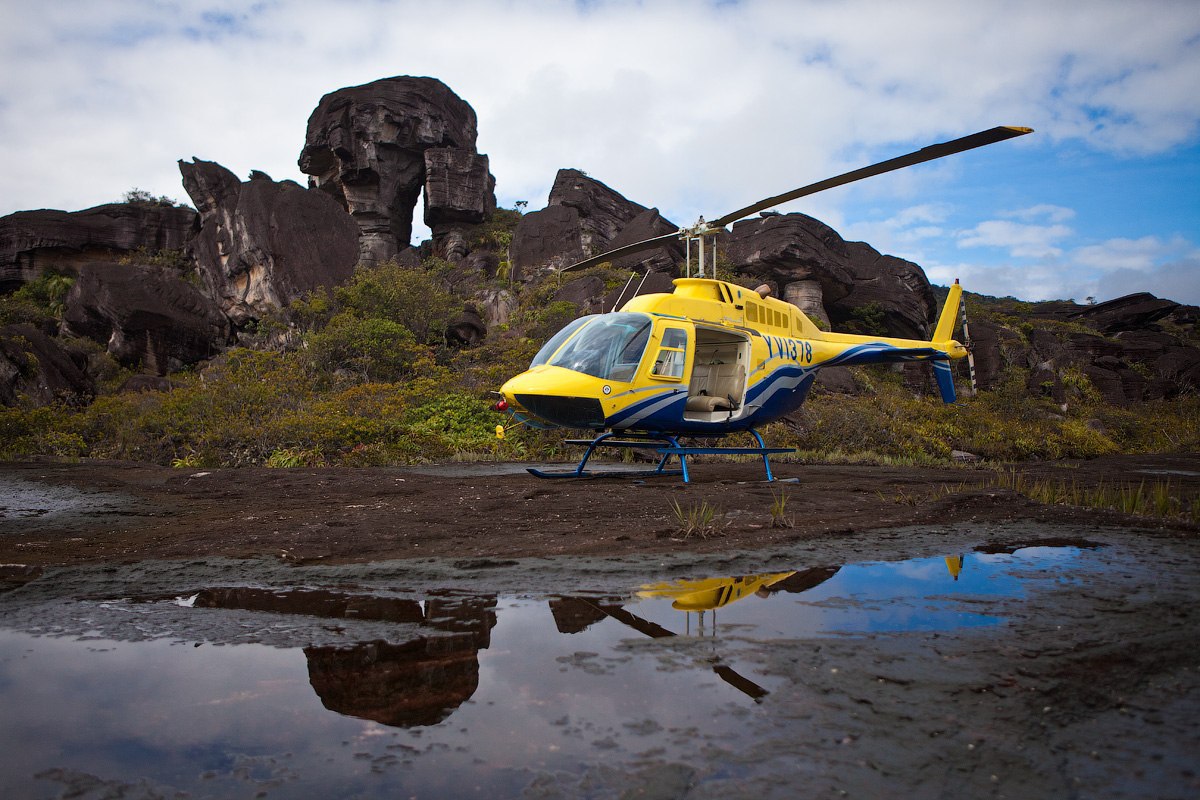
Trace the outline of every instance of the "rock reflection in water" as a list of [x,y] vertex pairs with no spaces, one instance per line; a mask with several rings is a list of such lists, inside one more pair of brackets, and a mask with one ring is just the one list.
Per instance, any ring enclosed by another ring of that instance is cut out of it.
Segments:
[[195,598],[194,607],[237,609],[333,618],[412,623],[444,633],[419,637],[399,645],[375,640],[346,646],[304,647],[311,685],[327,710],[396,727],[433,725],[444,719],[475,693],[479,682],[478,652],[489,647],[491,629],[496,625],[495,595],[433,594],[423,604],[415,600],[346,594],[317,590],[275,591],[250,588],[204,589]]

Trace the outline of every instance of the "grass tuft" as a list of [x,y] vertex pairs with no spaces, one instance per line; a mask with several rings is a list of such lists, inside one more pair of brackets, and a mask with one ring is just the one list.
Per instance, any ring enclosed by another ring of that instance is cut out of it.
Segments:
[[778,528],[790,529],[795,527],[795,520],[794,516],[787,513],[787,505],[790,498],[787,492],[781,489],[778,493],[772,491],[772,504],[770,509],[771,519],[771,527]]
[[1130,515],[1182,521],[1194,523],[1200,522],[1200,498],[1184,499],[1180,491],[1168,481],[1156,481],[1148,485],[1144,480],[1138,486],[1110,484],[1103,481],[1092,487],[1082,486],[1074,480],[1035,479],[1014,470],[998,473],[991,485],[1011,490],[1042,504],[1063,505],[1092,509],[1111,510]]
[[684,507],[678,501],[673,499],[671,505],[679,532],[685,540],[693,535],[705,538],[719,533],[718,518],[718,508],[704,501]]

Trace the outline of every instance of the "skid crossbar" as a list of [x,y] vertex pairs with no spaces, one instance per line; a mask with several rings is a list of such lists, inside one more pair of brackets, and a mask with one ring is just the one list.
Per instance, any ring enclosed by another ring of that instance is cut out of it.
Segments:
[[[711,454],[722,455],[761,455],[768,482],[774,480],[769,461],[770,454],[795,452],[794,448],[767,448],[762,437],[755,429],[748,429],[757,442],[758,447],[686,447],[680,444],[676,436],[664,434],[621,432],[622,439],[614,439],[618,432],[605,432],[590,440],[584,439],[565,440],[567,444],[586,446],[587,450],[574,470],[549,472],[534,468],[527,468],[530,473],[540,478],[630,477],[664,475],[681,475],[685,483],[691,482],[686,456]],[[586,470],[587,462],[598,447],[635,448],[652,449],[660,455],[660,461],[655,469],[595,472]],[[679,469],[667,470],[666,466],[672,456],[679,457]]]

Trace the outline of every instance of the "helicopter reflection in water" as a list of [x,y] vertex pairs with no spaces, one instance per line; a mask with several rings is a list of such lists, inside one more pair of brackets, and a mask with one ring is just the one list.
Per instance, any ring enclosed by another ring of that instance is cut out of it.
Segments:
[[[277,590],[241,587],[203,589],[194,597],[194,608],[230,609],[334,619],[410,624],[429,631],[400,643],[380,640],[357,642],[343,646],[304,646],[310,684],[326,709],[336,713],[398,727],[429,726],[443,721],[477,692],[480,678],[479,652],[490,647],[492,630],[497,624],[497,595],[450,591],[429,592],[423,600],[317,590]],[[781,593],[802,594],[837,576],[840,566],[824,566],[792,571],[732,577],[685,580],[647,585],[630,595],[573,595],[552,597],[547,604],[560,634],[577,634],[609,618],[649,638],[716,637],[716,610],[752,596],[762,598]],[[671,599],[671,607],[688,614],[683,634],[631,612],[627,606],[654,599]],[[710,653],[699,659],[725,682],[759,703],[769,692],[741,674]],[[949,573],[956,581],[965,561],[961,556],[945,558]],[[691,623],[692,613],[699,617],[694,635]]]

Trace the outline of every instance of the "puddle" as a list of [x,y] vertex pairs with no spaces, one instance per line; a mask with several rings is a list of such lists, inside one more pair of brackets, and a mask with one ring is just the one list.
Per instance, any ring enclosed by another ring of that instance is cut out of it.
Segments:
[[[0,793],[4,796],[201,796],[608,797],[635,790],[672,798],[697,785],[712,794],[761,780],[756,796],[792,796],[771,778],[780,768],[795,772],[795,759],[777,760],[779,743],[833,735],[813,729],[811,702],[844,679],[823,661],[838,652],[847,666],[882,636],[927,637],[1003,627],[1027,593],[1070,589],[1082,576],[1104,570],[1095,549],[1068,546],[1023,548],[1011,553],[969,552],[897,562],[819,566],[750,575],[635,584],[623,592],[490,593],[483,591],[244,586],[199,588],[164,598],[66,598],[10,608],[0,619]],[[876,663],[859,676],[868,684],[912,680]],[[924,643],[912,657],[926,658]]]
[[[5,531],[5,520],[61,522],[65,518],[71,518],[76,522],[93,522],[129,515],[137,516],[151,513],[144,503],[125,495],[95,490],[85,490],[11,477],[0,477],[0,532]],[[22,530],[31,530],[28,524],[22,524]]]

